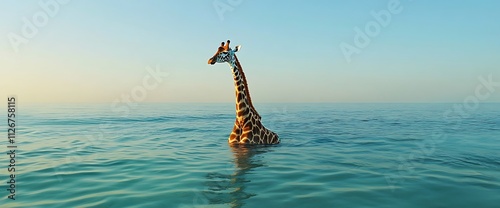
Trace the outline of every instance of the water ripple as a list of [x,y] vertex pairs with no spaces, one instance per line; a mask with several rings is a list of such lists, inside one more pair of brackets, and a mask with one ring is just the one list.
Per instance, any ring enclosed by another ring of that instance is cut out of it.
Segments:
[[[140,112],[134,111],[126,118],[113,114],[108,105],[98,106],[43,106],[24,108],[25,122],[20,128],[22,141],[19,153],[19,200],[14,203],[0,202],[0,207],[244,207],[385,207],[389,204],[393,207],[469,207],[473,206],[494,207],[499,203],[497,193],[500,188],[500,158],[497,153],[500,148],[498,117],[498,105],[483,105],[485,112],[480,110],[463,121],[460,129],[453,129],[441,116],[447,105],[435,104],[287,104],[286,112],[275,113],[284,105],[272,104],[258,106],[265,123],[282,137],[282,145],[262,147],[229,147],[226,143],[234,121],[234,104],[207,104],[191,105],[169,104],[145,104]],[[448,139],[434,145],[431,151],[423,151],[420,146],[435,133],[446,134]]]

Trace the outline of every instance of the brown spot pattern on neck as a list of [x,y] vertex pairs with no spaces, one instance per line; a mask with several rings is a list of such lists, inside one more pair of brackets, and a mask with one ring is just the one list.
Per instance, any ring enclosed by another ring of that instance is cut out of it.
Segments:
[[245,92],[246,96],[247,96],[248,104],[256,115],[260,118],[261,117],[257,111],[255,109],[252,103],[251,97],[249,91],[249,89],[245,75],[237,57],[234,54],[235,59],[235,63],[240,73],[242,80],[244,84],[245,90],[244,88]]

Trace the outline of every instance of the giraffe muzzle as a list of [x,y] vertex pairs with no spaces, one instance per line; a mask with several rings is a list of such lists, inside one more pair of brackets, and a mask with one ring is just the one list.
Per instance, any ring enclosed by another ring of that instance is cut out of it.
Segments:
[[217,62],[216,61],[214,58],[211,58],[208,60],[208,64],[213,65]]

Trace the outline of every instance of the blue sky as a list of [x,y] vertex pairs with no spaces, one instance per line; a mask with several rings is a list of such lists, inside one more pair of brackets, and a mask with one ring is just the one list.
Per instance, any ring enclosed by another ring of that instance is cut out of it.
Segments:
[[[56,0],[16,1],[0,0],[2,6],[0,10],[0,93],[3,97],[14,94],[28,102],[99,102],[108,103],[134,93],[142,86],[147,66],[158,67],[168,75],[153,89],[148,89],[140,102],[234,102],[234,91],[231,73],[227,65],[207,66],[207,59],[213,55],[221,41],[231,39],[233,45],[243,45],[238,57],[246,73],[254,102],[460,102],[472,95],[481,83],[477,78],[491,76],[500,82],[500,1],[432,1],[428,0],[326,1],[265,1],[261,0],[171,1],[71,1],[58,3],[57,11],[50,14],[39,5]],[[369,38],[369,44],[359,49],[360,53],[351,55],[349,62],[339,46],[343,43],[355,46],[356,27],[364,31],[366,25],[377,20],[371,13],[387,11],[393,2],[399,2],[398,14],[392,14],[386,26],[380,26],[378,32]],[[44,20],[42,12],[47,14],[47,22],[38,23],[36,34],[31,37],[23,37],[24,18],[32,22],[34,17]],[[12,33],[25,38],[28,42],[17,45],[17,53],[12,44]],[[484,101],[500,103],[500,86]],[[51,3],[50,11],[56,11]]]

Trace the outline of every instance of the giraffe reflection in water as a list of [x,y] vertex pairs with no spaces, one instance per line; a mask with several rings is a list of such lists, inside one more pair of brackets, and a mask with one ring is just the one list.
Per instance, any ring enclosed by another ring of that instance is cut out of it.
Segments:
[[262,153],[271,152],[275,146],[259,146],[237,145],[231,145],[231,149],[233,156],[233,164],[223,173],[212,172],[207,174],[206,178],[207,180],[205,184],[206,186],[205,190],[202,192],[204,197],[208,202],[208,204],[226,204],[233,208],[238,208],[243,206],[246,200],[257,195],[259,193],[253,193],[247,190],[247,187],[252,186],[252,181],[246,176],[256,168],[267,166],[261,157],[266,155]]

